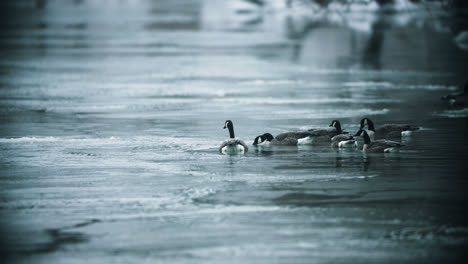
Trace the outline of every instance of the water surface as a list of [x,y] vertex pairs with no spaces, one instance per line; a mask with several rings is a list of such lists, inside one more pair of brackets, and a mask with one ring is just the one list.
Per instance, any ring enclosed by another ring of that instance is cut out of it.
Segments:
[[[332,15],[318,18],[294,9],[244,10],[233,1],[104,1],[22,1],[7,1],[3,9],[0,44],[0,222],[2,259],[14,263],[81,263],[84,259],[92,263],[116,262],[165,263],[376,263],[454,263],[463,261],[467,244],[468,228],[465,218],[467,180],[465,176],[467,111],[452,108],[439,97],[457,91],[459,84],[465,82],[467,53],[455,45],[450,29],[458,20],[450,15],[428,16],[427,10],[392,14],[372,12],[345,15],[343,21]],[[355,132],[362,117],[370,117],[377,125],[390,122],[408,123],[421,127],[420,131],[404,141],[405,147],[400,153],[365,155],[359,151],[335,151],[328,146],[274,147],[251,147],[246,156],[219,155],[218,146],[229,134],[222,128],[226,119],[233,120],[236,136],[251,144],[256,135],[326,126],[338,118],[346,131]]]

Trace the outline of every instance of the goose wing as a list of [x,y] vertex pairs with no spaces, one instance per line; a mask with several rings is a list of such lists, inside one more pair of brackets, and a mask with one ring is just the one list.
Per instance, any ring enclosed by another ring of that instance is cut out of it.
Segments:
[[410,131],[417,130],[420,128],[405,124],[386,124],[379,127],[375,130],[375,137],[379,139],[389,138],[393,138],[396,139],[401,138],[402,134],[400,134],[404,131]]
[[238,144],[242,145],[244,147],[244,151],[247,152],[248,150],[248,146],[247,145],[243,140],[237,139]]
[[353,139],[353,136],[348,134],[341,134],[337,135],[331,138],[331,141],[334,142],[338,142],[345,141]]
[[376,132],[387,133],[389,133],[393,131],[399,131],[397,132],[412,130],[417,130],[420,128],[405,124],[384,124],[376,129]]
[[222,149],[230,144],[229,143],[230,140],[226,140],[224,141],[223,141],[219,148],[219,152],[222,152]]
[[373,141],[370,145],[371,148],[384,148],[395,147],[399,147],[404,146],[400,143],[395,141],[387,140],[375,140],[377,141]]
[[246,153],[248,151],[248,147],[245,143],[245,142],[239,139],[233,138],[235,139],[229,139],[224,141],[219,148],[220,153],[221,152],[223,147],[229,146],[242,145],[244,148]]
[[328,136],[332,137],[338,134],[338,132],[335,127],[330,127],[328,128],[315,128],[307,130],[313,135],[311,136]]
[[393,148],[398,148],[404,145],[399,144],[397,145],[372,145],[365,151],[372,153],[381,153],[385,152],[386,149]]
[[315,145],[320,145],[327,144],[331,142],[331,136],[329,135],[318,135],[320,136],[316,136],[313,138],[312,145],[317,146]]
[[277,140],[275,137],[274,141],[273,139],[270,144],[275,145],[289,146],[293,146],[297,145],[297,139],[290,137],[288,137],[281,140]]
[[313,135],[309,132],[305,131],[299,131],[297,132],[285,132],[277,135],[275,138],[278,141],[282,141],[286,139],[287,138],[291,138],[296,140],[299,139],[307,137]]

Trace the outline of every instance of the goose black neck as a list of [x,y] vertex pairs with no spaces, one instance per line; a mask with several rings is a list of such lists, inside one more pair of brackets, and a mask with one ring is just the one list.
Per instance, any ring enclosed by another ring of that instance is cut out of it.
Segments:
[[254,140],[253,145],[257,145],[261,142],[259,142],[261,137],[259,136],[257,136]]
[[343,130],[342,132],[341,124],[338,122],[336,122],[335,125],[336,130],[338,134],[342,134]]
[[372,121],[369,119],[367,119],[368,130],[375,131],[375,129],[373,121]]
[[235,138],[234,130],[233,127],[232,123],[229,123],[227,127],[228,127],[229,132],[230,136],[230,138]]
[[370,138],[367,132],[365,131],[361,132],[363,133],[364,143],[365,144],[370,144],[371,142]]

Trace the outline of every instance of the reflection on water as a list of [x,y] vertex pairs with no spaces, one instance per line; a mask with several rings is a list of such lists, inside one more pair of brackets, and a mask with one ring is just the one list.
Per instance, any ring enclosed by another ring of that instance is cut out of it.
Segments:
[[372,68],[379,69],[381,68],[381,62],[380,62],[382,54],[382,48],[384,40],[385,26],[385,22],[382,20],[372,23],[372,32],[370,37],[364,50],[364,54],[362,60],[364,65],[368,65]]
[[[344,8],[334,3],[321,2],[326,8],[317,9],[312,1],[243,1],[239,0],[219,1],[32,1],[4,1],[0,29],[0,253],[2,262],[20,263],[31,262],[61,263],[82,260],[84,256],[92,262],[167,262],[176,263],[265,262],[349,262],[350,258],[363,262],[461,262],[468,235],[464,211],[466,207],[466,110],[449,107],[440,97],[457,91],[457,84],[466,82],[466,53],[452,40],[467,24],[460,11],[433,8],[431,12],[412,3],[406,11],[382,9],[377,5]],[[345,131],[356,132],[364,115],[373,119],[377,126],[387,122],[408,123],[423,128],[409,139],[400,153],[364,154],[358,150],[336,150],[329,146],[251,147],[247,155],[229,156],[219,154],[218,146],[227,136],[221,125],[227,118],[236,122],[236,135],[250,145],[257,135],[329,126],[331,120],[339,119]]]

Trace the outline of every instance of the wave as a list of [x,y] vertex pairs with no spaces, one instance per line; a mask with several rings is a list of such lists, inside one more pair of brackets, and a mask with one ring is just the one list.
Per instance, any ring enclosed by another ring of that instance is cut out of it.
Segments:
[[[340,109],[342,110],[335,109],[309,110],[310,111],[302,110],[276,111],[275,111],[270,115],[266,117],[263,116],[257,117],[263,119],[275,120],[287,118],[290,119],[332,119],[337,117],[344,118],[381,115],[387,114],[391,111],[387,108],[381,109],[376,109],[363,108],[361,109],[356,109],[352,110]],[[257,118],[254,116],[250,118]]]
[[431,91],[444,90],[454,91],[458,90],[456,86],[446,85],[429,84],[419,85],[399,84],[395,84],[388,82],[376,82],[370,81],[368,82],[347,82],[343,84],[346,87],[362,89],[368,90],[375,89],[381,90],[382,89],[403,89],[407,90],[410,89],[427,90]]
[[452,118],[464,118],[468,117],[468,108],[464,108],[462,109],[450,110],[446,110],[440,113],[435,113],[432,115],[436,116]]
[[433,226],[411,227],[406,227],[398,229],[393,230],[385,234],[385,238],[397,241],[413,241],[425,243],[433,242],[435,243],[439,243],[442,241],[447,244],[457,245],[458,244],[465,244],[468,237],[468,228],[464,227],[449,227],[444,225],[442,226]]
[[113,137],[103,138],[79,138],[59,137],[48,136],[44,137],[29,137],[7,138],[0,138],[0,143],[13,143],[34,142],[92,142],[96,143],[97,142],[102,143],[117,142],[118,138],[111,136]]
[[360,104],[364,101],[368,104],[391,103],[398,103],[402,101],[394,99],[374,98],[364,98],[360,97],[356,98],[332,98],[334,97],[314,98],[308,99],[294,98],[282,99],[270,97],[260,97],[258,98],[217,98],[213,100],[216,102],[226,103],[247,104],[270,104],[274,105],[291,104],[303,104],[326,103],[355,103]]
[[189,208],[184,208],[184,210],[166,210],[158,212],[141,213],[139,212],[127,214],[112,214],[111,216],[105,215],[102,216],[104,220],[108,220],[135,219],[148,218],[182,216],[210,215],[221,214],[244,213],[251,213],[268,212],[284,210],[290,210],[287,208],[276,206],[266,206],[244,205],[230,205],[226,206],[220,205],[209,208],[201,208],[196,206]]
[[[20,137],[0,138],[0,143],[5,144],[21,144],[25,143],[29,144],[34,143],[58,143],[82,146],[111,145],[132,147],[134,149],[139,149],[144,150],[149,148],[151,149],[157,146],[160,150],[189,151],[198,151],[207,149],[214,146],[218,146],[219,140],[214,139],[210,140],[206,138],[196,137],[177,137],[171,136],[151,135],[149,136],[119,137],[112,136],[99,138],[97,137],[92,138],[70,137],[58,137],[50,136],[38,137],[34,136],[28,137]],[[80,151],[72,152],[66,152],[69,154],[77,155],[82,154]]]
[[342,175],[338,176],[335,174],[331,174],[333,175],[321,175],[319,178],[315,177],[313,178],[319,181],[332,181],[334,182],[344,180],[368,180],[368,179],[377,177],[380,175],[351,175],[353,174],[347,175]]
[[284,85],[307,86],[307,88],[313,87],[315,88],[319,88],[330,87],[334,84],[331,84],[327,82],[323,82],[309,81],[293,79],[253,79],[255,80],[243,81],[242,81],[237,84],[244,85],[265,86],[274,86],[279,85],[277,86]]

